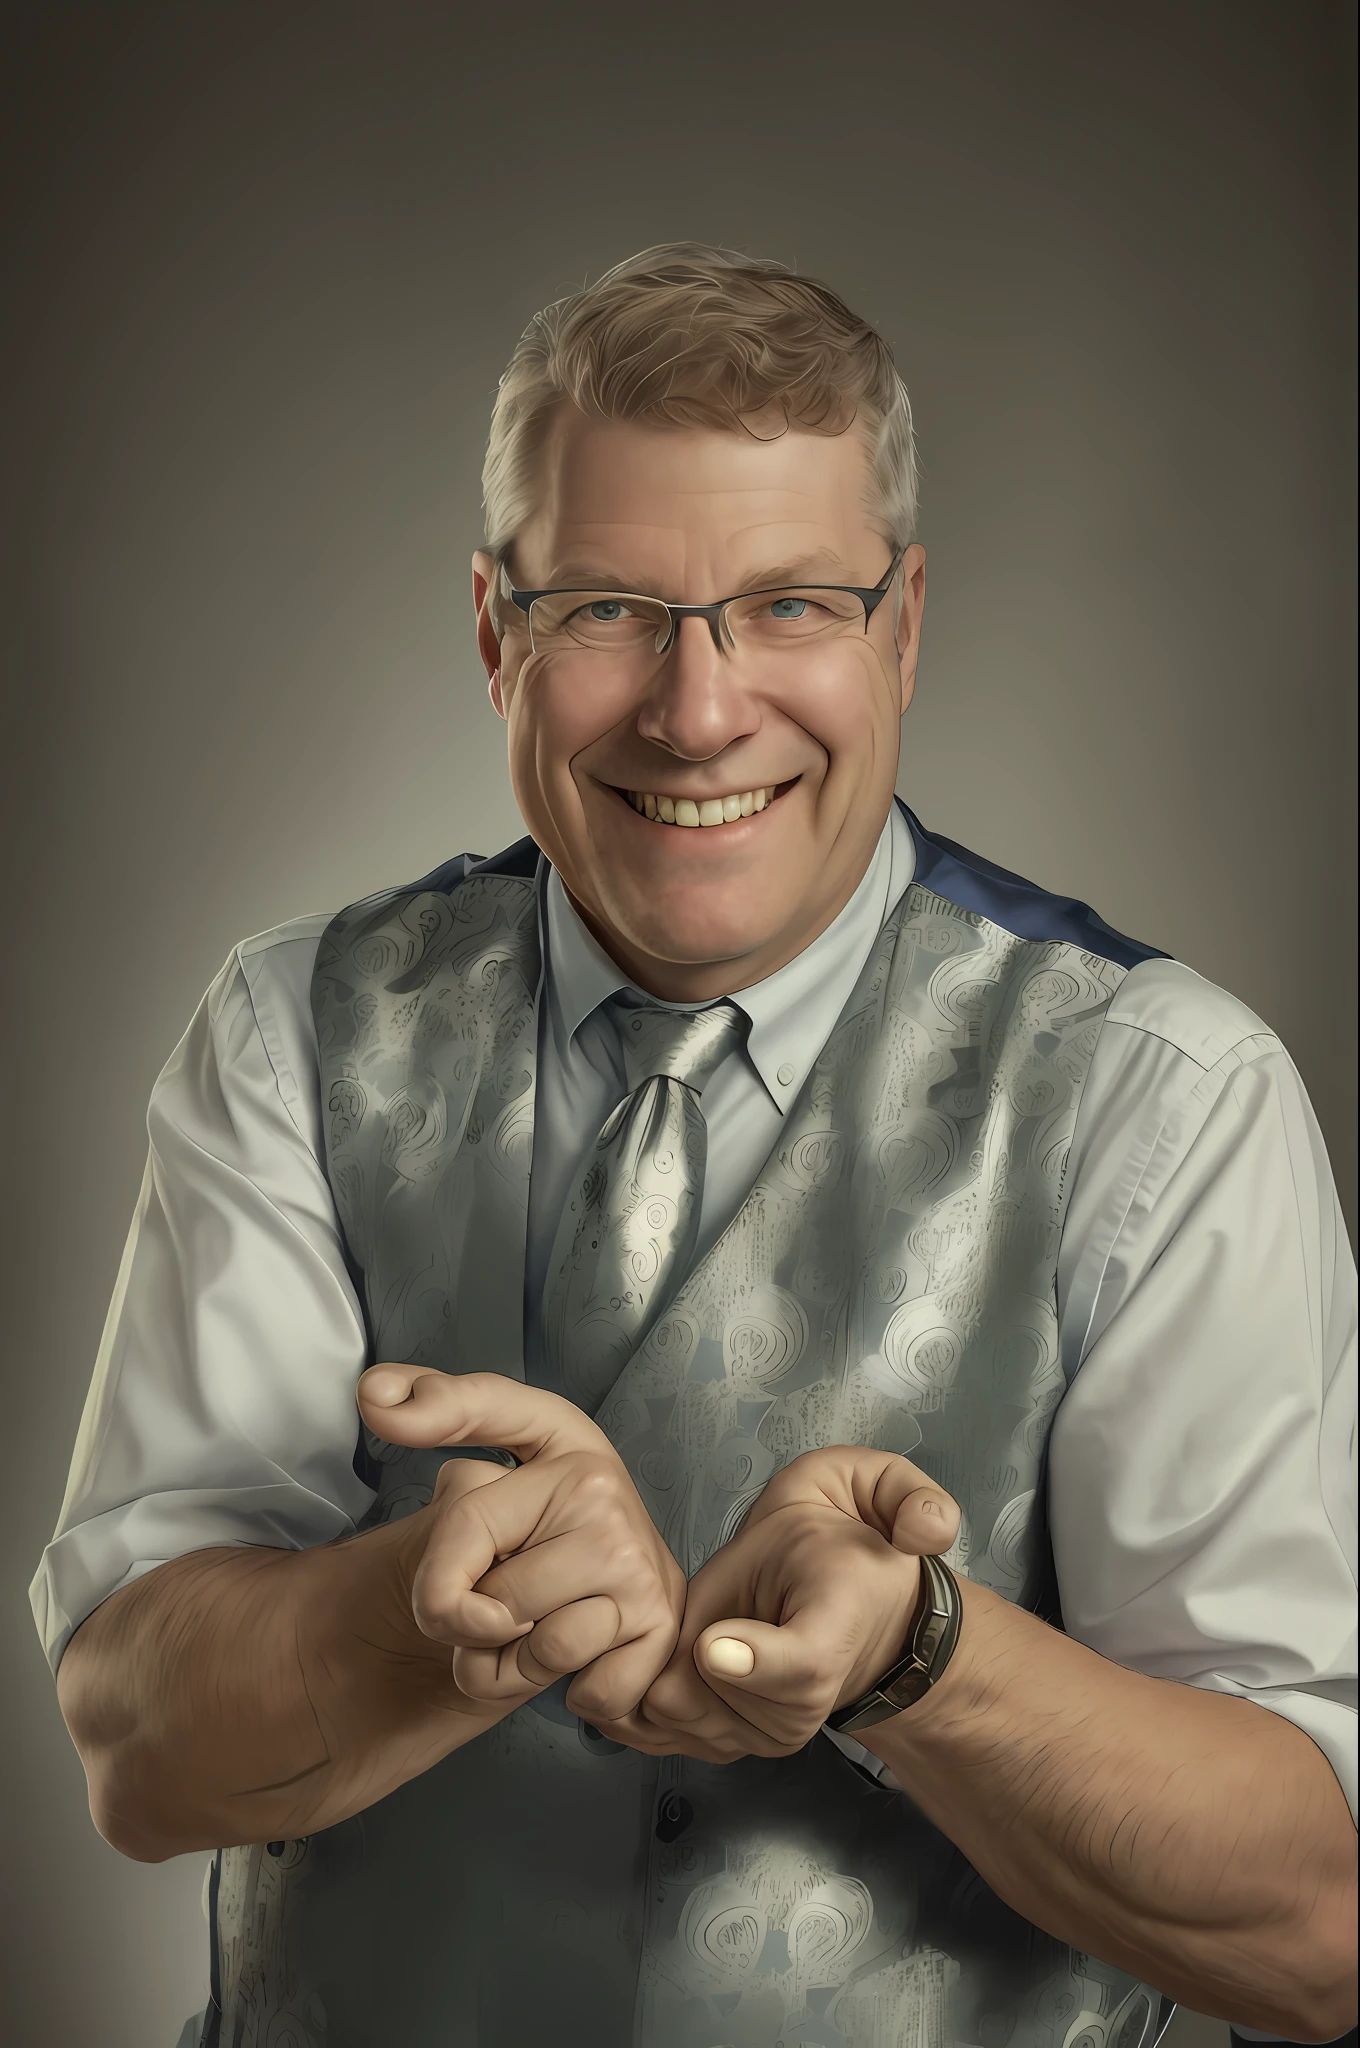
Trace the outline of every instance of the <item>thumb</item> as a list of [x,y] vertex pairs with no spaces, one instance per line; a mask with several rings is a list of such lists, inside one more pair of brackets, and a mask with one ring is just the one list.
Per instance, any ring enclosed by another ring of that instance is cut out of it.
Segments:
[[905,1555],[943,1554],[955,1543],[962,1520],[958,1504],[948,1492],[912,1461],[892,1452],[852,1446],[833,1446],[802,1454],[769,1481],[745,1518],[748,1528],[778,1509],[799,1501],[832,1506],[866,1524]]
[[807,1674],[786,1629],[746,1618],[720,1621],[707,1627],[694,1642],[693,1656],[700,1675],[726,1686],[747,1690],[769,1700],[779,1700],[805,1689]]
[[523,1463],[541,1454],[608,1448],[608,1439],[583,1412],[565,1399],[494,1372],[450,1374],[431,1368],[399,1364],[377,1364],[361,1374],[355,1394],[364,1421],[376,1436],[391,1442],[418,1448],[465,1446],[506,1448]]
[[878,1476],[871,1493],[871,1509],[863,1518],[881,1529],[896,1550],[911,1555],[940,1555],[949,1550],[959,1535],[962,1510],[951,1495],[905,1458],[898,1458]]

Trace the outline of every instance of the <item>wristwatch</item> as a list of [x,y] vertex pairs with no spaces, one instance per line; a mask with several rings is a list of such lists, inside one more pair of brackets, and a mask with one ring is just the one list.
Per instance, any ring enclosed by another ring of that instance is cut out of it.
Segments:
[[933,1555],[920,1556],[922,1592],[905,1653],[864,1696],[828,1715],[825,1726],[838,1733],[853,1734],[899,1714],[917,1702],[938,1680],[950,1660],[958,1641],[962,1604],[954,1575]]

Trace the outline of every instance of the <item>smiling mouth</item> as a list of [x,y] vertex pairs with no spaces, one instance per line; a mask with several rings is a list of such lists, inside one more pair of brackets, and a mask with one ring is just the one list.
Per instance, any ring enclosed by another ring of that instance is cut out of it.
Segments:
[[782,784],[761,786],[719,798],[674,797],[618,788],[615,793],[649,821],[691,829],[711,828],[744,820],[766,809],[793,786],[795,778]]

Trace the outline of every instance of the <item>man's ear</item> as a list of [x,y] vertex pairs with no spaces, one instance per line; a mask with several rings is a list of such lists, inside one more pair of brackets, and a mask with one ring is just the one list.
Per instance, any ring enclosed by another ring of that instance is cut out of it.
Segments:
[[494,617],[494,598],[500,573],[492,557],[486,551],[478,550],[472,558],[472,579],[478,650],[488,675],[491,701],[498,715],[505,718],[505,711],[501,682],[501,663],[500,640]]
[[914,694],[926,584],[926,557],[924,548],[914,543],[905,551],[900,577],[900,595],[897,607],[896,634],[902,694],[902,713],[906,712]]

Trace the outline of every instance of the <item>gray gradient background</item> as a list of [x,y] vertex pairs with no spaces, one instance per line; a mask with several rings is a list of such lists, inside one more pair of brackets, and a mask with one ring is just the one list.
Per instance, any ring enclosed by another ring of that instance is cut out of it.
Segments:
[[[170,2048],[207,1982],[199,1856],[144,1869],[99,1841],[26,1611],[25,1586],[50,1529],[142,1165],[147,1091],[205,985],[237,938],[517,835],[498,726],[485,702],[466,601],[484,431],[498,370],[534,308],[643,244],[678,235],[722,240],[823,274],[895,344],[919,416],[931,598],[900,787],[930,824],[1102,913],[1238,992],[1284,1035],[1304,1072],[1349,1198],[1353,1163],[1351,245],[1353,7],[1310,4],[787,5],[605,8],[459,25],[452,6],[29,6],[7,16],[6,185],[12,200],[5,468],[13,492],[4,547],[9,822],[16,830],[4,947],[18,1124],[9,1148],[6,1597],[5,2040]],[[1182,2045],[1223,2041],[1221,2025],[1182,2017]]]

